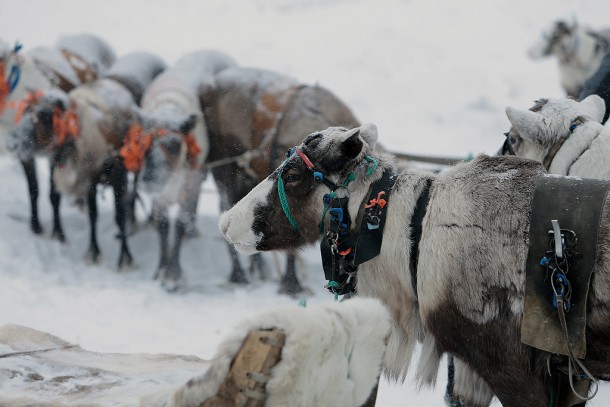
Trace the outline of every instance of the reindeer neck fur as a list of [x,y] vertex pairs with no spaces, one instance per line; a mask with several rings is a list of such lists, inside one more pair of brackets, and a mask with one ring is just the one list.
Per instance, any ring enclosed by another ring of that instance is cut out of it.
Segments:
[[418,200],[426,185],[436,177],[434,173],[409,169],[400,174],[394,186],[391,202],[388,207],[387,218],[384,234],[387,238],[383,242],[380,255],[372,260],[361,265],[358,274],[358,294],[367,297],[378,298],[385,304],[393,318],[392,328],[386,353],[385,373],[394,380],[404,380],[417,340],[421,338],[422,329],[418,307],[417,294],[414,290],[410,271],[411,243],[408,237],[411,233],[411,221]]
[[610,128],[603,126],[599,123],[591,121],[578,127],[565,141],[553,159],[547,171],[554,174],[580,176],[590,178],[610,179],[610,165],[606,164],[607,158],[610,153]]

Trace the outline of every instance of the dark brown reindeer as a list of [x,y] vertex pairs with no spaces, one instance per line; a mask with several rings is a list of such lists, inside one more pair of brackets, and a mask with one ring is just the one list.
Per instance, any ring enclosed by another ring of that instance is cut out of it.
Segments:
[[[58,90],[44,91],[29,95],[18,124],[10,134],[9,149],[15,153],[22,163],[33,163],[34,155],[44,155],[49,158],[51,166],[51,201],[53,208],[53,236],[64,242],[65,236],[60,217],[60,203],[62,193],[70,196],[78,203],[87,205],[90,224],[90,244],[86,258],[92,262],[99,262],[100,254],[96,233],[97,211],[97,184],[107,184],[113,186],[115,202],[115,219],[119,229],[121,248],[118,264],[119,268],[130,265],[132,260],[127,244],[125,225],[125,195],[127,187],[127,174],[119,154],[119,150],[132,123],[136,118],[136,105],[128,83],[124,84],[115,79],[102,78],[72,90],[69,94]],[[123,77],[139,77],[139,83],[144,87],[160,72],[165,68],[165,64],[156,56],[146,53],[133,53],[120,58],[115,74],[121,72]],[[35,232],[41,232],[36,209],[36,184],[35,171],[28,175],[32,206],[32,227]]]
[[[259,182],[266,178],[281,161],[287,148],[301,142],[304,135],[331,126],[358,126],[358,121],[347,105],[325,88],[315,85],[304,85],[292,78],[270,71],[251,68],[235,67],[219,73],[212,85],[202,89],[201,102],[206,119],[210,140],[209,162],[240,157],[228,164],[211,168],[220,194],[222,211],[226,211],[243,197]],[[304,290],[296,276],[295,257],[289,253],[287,260],[287,268],[280,285],[280,291],[292,294]],[[246,283],[248,279],[241,266],[238,255],[234,248],[229,246],[232,263],[232,272],[230,278],[231,282]],[[260,254],[252,259],[251,271],[258,267],[262,270]]]
[[[602,200],[596,253],[591,260],[595,265],[587,299],[586,338],[586,358],[569,358],[543,351],[521,342],[521,323],[524,318],[525,286],[524,267],[528,253],[532,197],[537,183],[553,181],[565,185],[583,181],[546,174],[541,164],[532,160],[508,156],[496,157],[480,156],[440,174],[414,170],[393,174],[393,156],[373,151],[378,137],[375,126],[368,124],[356,129],[332,128],[311,134],[298,145],[279,168],[221,217],[219,226],[226,239],[243,253],[273,250],[292,250],[323,240],[322,248],[331,246],[329,288],[339,295],[349,291],[357,265],[357,295],[379,298],[392,314],[393,323],[385,363],[385,373],[391,378],[404,380],[416,342],[423,342],[418,377],[424,383],[434,383],[442,353],[452,354],[481,377],[505,407],[558,405],[558,394],[570,393],[567,372],[565,387],[558,392],[553,384],[561,371],[569,372],[568,360],[580,362],[591,376],[603,380],[610,380],[610,205],[607,194]],[[467,405],[476,405],[470,400],[464,400]]]

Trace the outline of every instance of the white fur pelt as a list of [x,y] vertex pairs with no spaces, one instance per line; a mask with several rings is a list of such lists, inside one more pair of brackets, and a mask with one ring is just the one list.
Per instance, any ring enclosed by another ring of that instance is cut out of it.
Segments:
[[311,407],[352,407],[362,405],[368,398],[378,379],[380,372],[390,324],[387,312],[378,300],[355,298],[348,301],[312,308],[294,306],[282,308],[243,322],[222,344],[211,366],[203,376],[194,379],[174,394],[169,406],[199,406],[202,401],[214,395],[229,370],[230,363],[249,331],[257,329],[280,328],[286,333],[286,341],[283,347],[281,360],[271,371],[271,379],[266,383],[267,407]]

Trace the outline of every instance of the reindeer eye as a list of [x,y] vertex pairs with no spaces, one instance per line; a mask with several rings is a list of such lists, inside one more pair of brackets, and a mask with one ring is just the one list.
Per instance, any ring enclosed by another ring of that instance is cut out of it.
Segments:
[[299,181],[301,179],[301,175],[298,173],[287,173],[285,181],[287,183],[291,183]]

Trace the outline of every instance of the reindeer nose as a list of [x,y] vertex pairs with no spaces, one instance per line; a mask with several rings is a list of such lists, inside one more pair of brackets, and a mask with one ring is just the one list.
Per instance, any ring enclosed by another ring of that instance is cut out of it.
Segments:
[[221,233],[226,240],[227,238],[227,233],[230,225],[230,221],[229,217],[225,216],[224,216],[222,217],[221,217],[219,225]]

